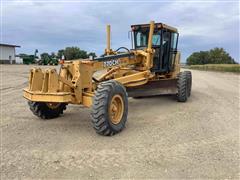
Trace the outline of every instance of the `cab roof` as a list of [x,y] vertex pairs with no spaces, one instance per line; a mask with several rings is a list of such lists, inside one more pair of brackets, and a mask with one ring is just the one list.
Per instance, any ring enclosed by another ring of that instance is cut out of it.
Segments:
[[[155,25],[154,29],[157,29],[155,28],[160,29],[166,29],[172,32],[178,32],[177,28],[172,27],[167,25],[163,23],[154,23],[154,27]],[[134,25],[131,25],[132,30],[136,30],[140,28],[149,28],[150,26],[150,24],[138,24]]]

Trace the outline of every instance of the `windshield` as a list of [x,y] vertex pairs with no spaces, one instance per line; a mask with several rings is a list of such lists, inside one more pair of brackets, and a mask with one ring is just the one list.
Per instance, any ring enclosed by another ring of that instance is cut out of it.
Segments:
[[[136,48],[145,47],[147,47],[148,41],[148,37],[149,33],[147,32],[143,32],[139,31],[134,33],[135,39],[134,37],[135,41],[135,44]],[[161,40],[161,36],[159,32],[158,32],[154,34],[153,33],[152,44],[154,46],[160,46]]]
[[154,34],[152,40],[152,45],[155,46],[160,46],[161,39],[159,38],[161,38],[160,34]]

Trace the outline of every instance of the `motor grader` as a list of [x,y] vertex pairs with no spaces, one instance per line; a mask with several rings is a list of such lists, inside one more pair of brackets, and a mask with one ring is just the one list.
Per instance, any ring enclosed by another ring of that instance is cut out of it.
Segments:
[[79,59],[68,61],[61,61],[61,67],[58,73],[56,69],[45,69],[35,68],[31,69],[29,79],[29,86],[24,89],[24,97],[27,99],[32,113],[42,119],[48,119],[55,118],[62,114],[68,104],[76,104],[92,108],[91,116],[93,127],[98,134],[109,136],[113,135],[124,129],[128,113],[128,97],[136,98],[153,95],[170,94],[176,95],[176,99],[180,102],[186,102],[191,93],[192,76],[190,71],[180,72],[180,53],[177,49],[178,39],[179,34],[176,28],[167,25],[162,23],[155,23],[152,21],[148,24],[139,24],[131,26],[132,49],[121,47],[114,51],[110,46],[110,25],[107,25],[107,45],[104,55],[95,58],[83,59]]

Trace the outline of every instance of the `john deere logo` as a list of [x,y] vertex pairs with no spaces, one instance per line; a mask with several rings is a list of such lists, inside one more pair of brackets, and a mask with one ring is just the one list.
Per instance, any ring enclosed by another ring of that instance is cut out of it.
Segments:
[[119,64],[119,60],[115,59],[113,60],[105,61],[104,63],[104,67],[109,67],[114,66]]

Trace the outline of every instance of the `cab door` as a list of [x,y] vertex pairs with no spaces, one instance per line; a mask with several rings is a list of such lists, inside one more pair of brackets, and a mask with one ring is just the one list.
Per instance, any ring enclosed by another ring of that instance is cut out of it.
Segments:
[[160,72],[166,72],[170,69],[168,68],[169,66],[170,53],[171,37],[171,32],[168,31],[163,29],[162,32],[162,40],[160,54]]
[[[152,72],[163,73],[168,71],[169,64],[170,46],[171,40],[170,42],[171,34],[168,30],[163,29],[158,32],[160,34],[158,34],[160,38],[159,39],[159,45],[157,46],[153,43],[153,48],[155,49],[155,53],[153,59],[153,65]],[[153,37],[153,41],[154,43],[154,41],[156,34],[154,34]]]
[[162,39],[159,58],[159,68],[158,72],[171,72],[173,68],[175,60],[175,58],[177,51],[178,35],[179,34],[175,32],[171,32],[167,30],[162,29]]
[[175,62],[177,51],[178,38],[179,34],[175,32],[171,32],[171,39],[170,52],[169,61],[169,65],[168,70],[171,71],[173,70]]
[[153,59],[153,66],[151,70],[153,72],[158,72],[160,68],[160,59],[161,45],[162,39],[161,41],[162,37],[161,39],[162,34],[160,29],[159,31],[155,32],[154,31],[152,42],[152,49],[153,47],[155,51]]

